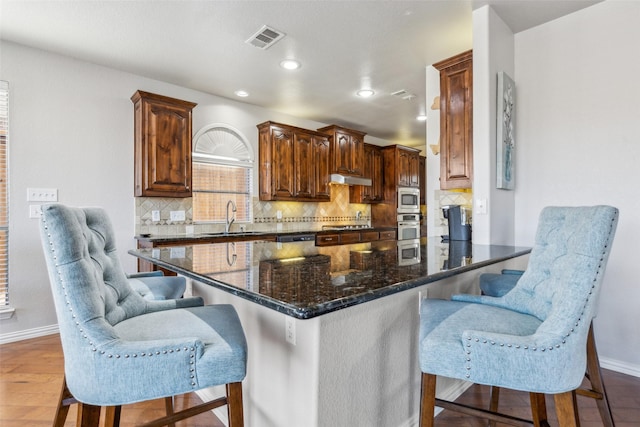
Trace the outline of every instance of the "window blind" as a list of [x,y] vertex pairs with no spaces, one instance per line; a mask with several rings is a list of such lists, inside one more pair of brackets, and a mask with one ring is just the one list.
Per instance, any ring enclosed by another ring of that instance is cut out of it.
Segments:
[[193,204],[193,218],[195,222],[225,222],[227,202],[231,200],[236,204],[235,222],[251,222],[251,197],[252,169],[247,167],[231,166],[209,163],[194,162],[192,166]]
[[9,305],[8,272],[9,209],[8,186],[8,155],[9,133],[9,84],[5,81],[0,81],[0,308]]

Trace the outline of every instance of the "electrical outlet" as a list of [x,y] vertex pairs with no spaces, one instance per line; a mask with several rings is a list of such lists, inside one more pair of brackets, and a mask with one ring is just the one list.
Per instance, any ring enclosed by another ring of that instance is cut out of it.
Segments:
[[42,206],[38,204],[34,205],[29,205],[29,218],[33,218],[36,219],[41,217],[42,213]]
[[293,345],[296,345],[296,328],[295,319],[289,316],[285,316],[285,335],[286,341]]
[[58,190],[53,188],[27,188],[27,201],[52,202],[58,201]]
[[183,210],[179,210],[181,211],[170,211],[170,220],[173,221],[185,221],[185,211]]
[[477,214],[482,215],[486,215],[487,213],[487,199],[476,199],[476,210]]
[[152,213],[152,221],[155,222],[159,222],[160,220],[160,211],[158,210],[153,210]]

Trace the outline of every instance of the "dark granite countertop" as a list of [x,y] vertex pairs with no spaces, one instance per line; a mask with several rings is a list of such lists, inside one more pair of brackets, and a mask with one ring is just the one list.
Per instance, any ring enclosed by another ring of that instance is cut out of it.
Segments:
[[413,265],[398,265],[398,241],[381,241],[338,246],[318,247],[312,242],[296,242],[286,243],[262,241],[249,241],[190,245],[132,250],[130,254],[196,280],[296,318],[307,319],[359,304],[529,253],[531,248],[494,245],[474,245],[469,242],[442,243],[439,238],[420,240],[421,260]]
[[315,234],[322,234],[337,233],[353,231],[382,231],[395,230],[395,227],[373,227],[352,230],[348,229],[339,231],[333,230],[301,231],[276,232],[274,231],[251,231],[226,233],[222,232],[218,232],[191,234],[161,235],[141,234],[134,237],[138,242],[147,242],[157,244],[168,244],[186,242],[197,243],[201,242],[206,243],[210,242],[234,240],[274,240],[280,236],[289,236]]

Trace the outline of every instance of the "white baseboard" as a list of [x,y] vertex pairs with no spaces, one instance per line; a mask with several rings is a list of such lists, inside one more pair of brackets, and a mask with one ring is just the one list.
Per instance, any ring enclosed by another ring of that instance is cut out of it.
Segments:
[[50,335],[54,334],[59,333],[59,329],[57,324],[15,332],[10,333],[0,334],[0,345],[2,344],[19,341]]
[[633,376],[640,378],[640,365],[636,365],[608,358],[599,357],[600,365],[602,368]]

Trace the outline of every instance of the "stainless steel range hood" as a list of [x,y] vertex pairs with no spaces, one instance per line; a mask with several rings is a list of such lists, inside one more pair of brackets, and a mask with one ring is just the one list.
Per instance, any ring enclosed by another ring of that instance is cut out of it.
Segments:
[[332,183],[352,185],[359,185],[372,186],[372,179],[366,178],[344,175],[336,174],[330,174],[330,182]]

